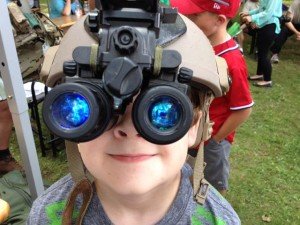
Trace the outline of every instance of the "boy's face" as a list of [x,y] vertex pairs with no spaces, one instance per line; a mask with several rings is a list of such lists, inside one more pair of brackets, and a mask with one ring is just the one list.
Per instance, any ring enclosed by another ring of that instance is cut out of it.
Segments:
[[197,14],[186,15],[189,19],[193,21],[204,33],[208,38],[211,38],[217,31],[219,26],[218,15],[216,14],[205,11]]
[[185,161],[188,147],[193,145],[195,141],[198,127],[198,123],[190,128],[189,132],[182,138],[176,142],[168,145],[158,145],[148,142],[139,135],[134,127],[131,118],[132,104],[127,107],[125,114],[121,120],[111,129],[92,141],[79,144],[79,149],[83,161],[90,173],[94,176],[96,186],[98,191],[108,190],[113,193],[120,195],[131,196],[146,194],[155,191],[170,187],[177,188],[174,184],[179,186],[180,176],[180,171]]

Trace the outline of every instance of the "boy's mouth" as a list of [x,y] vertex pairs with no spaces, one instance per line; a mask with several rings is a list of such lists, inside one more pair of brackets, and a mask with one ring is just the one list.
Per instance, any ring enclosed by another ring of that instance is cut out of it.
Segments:
[[153,157],[154,156],[156,155],[154,154],[151,155],[147,154],[130,155],[115,155],[109,154],[112,158],[118,161],[128,163],[139,162],[147,160]]

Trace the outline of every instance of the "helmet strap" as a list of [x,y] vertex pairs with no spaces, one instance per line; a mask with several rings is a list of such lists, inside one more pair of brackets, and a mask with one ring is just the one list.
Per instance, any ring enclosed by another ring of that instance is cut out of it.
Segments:
[[193,170],[193,174],[190,178],[194,191],[194,198],[197,203],[203,205],[205,201],[209,188],[209,184],[204,178],[204,170],[205,166],[204,157],[204,142],[210,138],[212,131],[212,127],[213,123],[210,122],[209,115],[209,108],[210,104],[213,99],[213,94],[209,92],[205,94],[199,94],[200,102],[204,102],[203,106],[201,110],[202,112],[202,116],[200,120],[197,137],[196,144],[198,145],[198,149],[196,157],[188,155],[186,162],[191,166]]
[[72,177],[75,183],[75,185],[68,197],[67,203],[63,213],[62,224],[67,225],[72,225],[72,217],[75,206],[76,200],[79,195],[83,195],[83,202],[80,208],[79,217],[77,218],[76,225],[82,224],[82,221],[91,200],[93,195],[93,188],[92,184],[94,179],[93,179],[92,175],[88,172],[83,163],[79,152],[77,143],[66,141],[66,147],[68,163],[69,169]]

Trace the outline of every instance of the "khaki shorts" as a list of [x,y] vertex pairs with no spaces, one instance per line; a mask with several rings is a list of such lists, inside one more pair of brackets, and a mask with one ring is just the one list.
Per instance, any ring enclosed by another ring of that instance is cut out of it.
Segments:
[[0,76],[0,101],[6,100],[7,96],[6,98],[6,94],[4,88],[4,84],[2,79]]

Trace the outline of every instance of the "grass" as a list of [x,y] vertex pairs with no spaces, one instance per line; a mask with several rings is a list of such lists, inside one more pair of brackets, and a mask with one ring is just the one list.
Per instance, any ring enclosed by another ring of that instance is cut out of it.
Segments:
[[[267,215],[271,220],[271,224],[299,224],[300,218],[300,194],[299,190],[300,178],[300,140],[299,136],[300,132],[299,126],[300,92],[299,84],[300,58],[300,53],[296,50],[300,48],[300,43],[289,39],[280,55],[280,63],[273,66],[273,80],[274,84],[273,88],[263,89],[251,86],[252,93],[256,104],[253,108],[253,112],[249,120],[238,130],[235,142],[232,149],[231,160],[231,166],[230,191],[227,197],[239,215],[243,224],[252,225],[265,224],[262,220],[262,215]],[[256,70],[256,62],[251,57],[246,56],[248,67],[250,74],[255,74]]]
[[[227,198],[239,215],[244,225],[256,225],[265,224],[261,217],[265,215],[272,220],[270,224],[274,225],[291,224],[299,224],[300,218],[300,140],[299,136],[300,132],[299,123],[300,118],[299,114],[300,104],[300,51],[300,41],[295,41],[294,36],[288,40],[280,55],[280,63],[273,66],[273,80],[274,84],[273,88],[263,89],[251,86],[251,90],[255,101],[252,114],[249,120],[241,126],[237,133],[235,142],[232,149],[231,158],[231,166],[230,189]],[[42,174],[44,178],[51,182],[55,181],[67,173],[67,166],[65,151],[60,151],[57,158],[53,158],[49,150],[46,157],[41,157],[38,142],[36,141]],[[250,74],[255,74],[256,68],[256,61],[250,56],[246,54],[246,58]],[[15,157],[20,161],[19,151],[15,135],[13,135],[10,146]]]

